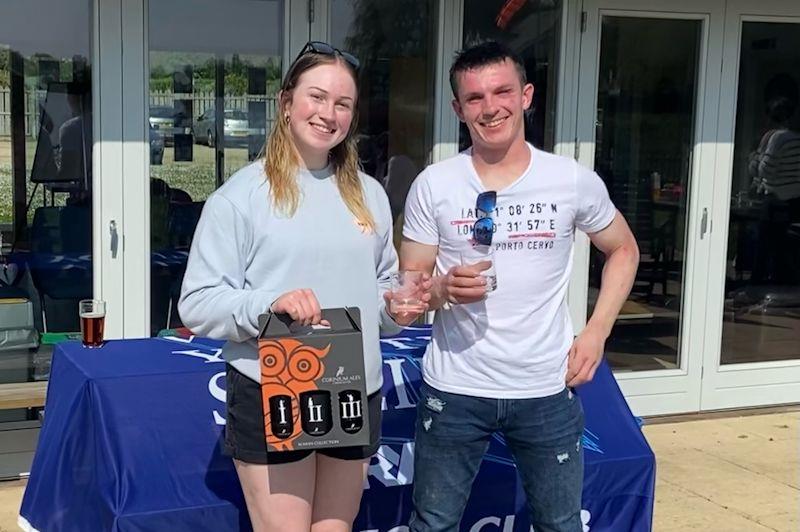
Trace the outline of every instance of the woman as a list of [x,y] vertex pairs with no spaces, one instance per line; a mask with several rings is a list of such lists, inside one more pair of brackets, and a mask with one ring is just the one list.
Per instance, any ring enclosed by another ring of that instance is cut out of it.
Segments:
[[[389,314],[389,276],[398,266],[393,246],[390,207],[384,191],[375,180],[359,172],[355,138],[357,94],[355,57],[323,43],[309,43],[290,67],[279,94],[280,119],[276,121],[266,145],[264,160],[242,168],[207,200],[196,231],[178,306],[184,324],[197,334],[228,340],[222,351],[227,363],[227,402],[226,451],[233,456],[254,530],[349,531],[358,509],[369,458],[378,450],[381,409],[381,362],[378,331],[395,332],[415,319],[417,314]],[[360,307],[371,433],[369,445],[326,450],[267,452],[266,447],[256,343],[258,316],[266,312],[285,313],[302,326],[321,322],[320,309],[347,306]],[[429,301],[430,281],[425,280],[423,300]]]

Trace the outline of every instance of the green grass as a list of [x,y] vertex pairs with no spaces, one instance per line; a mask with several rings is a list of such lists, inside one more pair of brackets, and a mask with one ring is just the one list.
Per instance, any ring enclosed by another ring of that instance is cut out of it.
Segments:
[[0,225],[10,224],[12,221],[12,194],[11,165],[6,163],[0,163]]
[[[193,162],[173,162],[174,149],[170,147],[166,147],[162,165],[151,165],[150,177],[162,179],[171,187],[186,191],[194,201],[203,201],[215,190],[215,154],[214,149],[196,144],[193,149]],[[236,171],[247,164],[247,148],[225,148],[225,169],[223,173],[225,180]]]
[[[13,220],[13,194],[12,169],[10,163],[0,163],[0,226],[5,225],[11,225]],[[36,191],[27,214],[28,224],[32,223],[34,211],[38,207],[42,206],[44,201],[43,196],[43,187],[41,184]],[[25,202],[29,201],[35,189],[35,183],[26,182],[26,193]],[[55,205],[65,205],[65,198],[63,194],[56,194],[55,199]],[[25,173],[30,175],[30,168],[27,168]],[[50,200],[48,193],[48,204]]]
[[[9,136],[2,136],[0,139],[0,225],[9,225],[12,223],[13,211],[13,195],[11,142]],[[30,174],[36,143],[35,139],[26,139],[26,176]],[[29,222],[32,220],[32,212],[35,207],[42,205],[42,188],[40,185],[28,216]],[[33,191],[35,184],[31,183],[27,183],[27,188],[25,201],[27,201]]]

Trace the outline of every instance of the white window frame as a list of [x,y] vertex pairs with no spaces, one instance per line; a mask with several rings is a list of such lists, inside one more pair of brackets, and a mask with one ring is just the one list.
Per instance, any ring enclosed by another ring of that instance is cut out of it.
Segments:
[[[573,39],[581,41],[579,76],[577,110],[577,143],[579,147],[578,161],[589,168],[594,168],[596,96],[600,49],[600,22],[602,16],[611,16],[697,20],[702,22],[695,106],[694,150],[690,185],[686,239],[683,304],[681,309],[680,364],[679,369],[614,373],[634,413],[648,415],[696,411],[700,409],[700,386],[703,367],[702,351],[705,339],[706,301],[705,285],[707,268],[710,258],[710,236],[699,237],[703,209],[711,211],[713,188],[710,181],[699,177],[713,175],[716,155],[713,142],[707,140],[716,138],[717,115],[716,98],[719,93],[719,70],[716,65],[720,65],[724,6],[722,0],[697,1],[677,0],[666,4],[660,0],[586,0],[583,4],[584,15],[579,16],[578,32],[583,23],[586,29],[582,35],[573,34]],[[570,296],[578,331],[585,324],[588,300],[589,240],[584,234],[576,238],[574,270]]]
[[[94,239],[95,269],[94,284],[95,294],[107,301],[106,334],[108,338],[149,337],[151,292],[150,281],[150,181],[149,132],[146,126],[149,109],[149,67],[148,0],[94,0],[95,19],[94,74],[95,105],[94,128],[96,139],[94,153]],[[309,34],[307,2],[303,0],[284,0],[284,36],[283,67],[285,72],[293,56],[292,52],[307,42]],[[111,253],[111,220],[115,222],[118,242],[116,254]]]
[[[105,327],[105,338],[120,338],[124,336],[125,317],[124,298],[124,241],[122,229],[124,217],[122,186],[123,154],[125,150],[123,138],[122,30],[120,24],[124,0],[93,0],[92,81],[93,91],[93,225],[92,229],[93,255],[93,293],[95,298],[107,301],[107,313]],[[116,228],[116,240],[112,230],[112,223]]]
[[712,218],[716,230],[712,233],[711,258],[707,280],[707,333],[704,346],[704,370],[701,404],[703,410],[734,408],[797,402],[800,397],[800,360],[793,360],[724,365],[720,363],[728,236],[738,89],[742,27],[745,22],[771,22],[796,24],[800,32],[800,5],[791,0],[761,0],[757,2],[738,0],[729,0],[727,4],[719,102],[719,123],[716,150],[716,164],[714,176],[714,200]]

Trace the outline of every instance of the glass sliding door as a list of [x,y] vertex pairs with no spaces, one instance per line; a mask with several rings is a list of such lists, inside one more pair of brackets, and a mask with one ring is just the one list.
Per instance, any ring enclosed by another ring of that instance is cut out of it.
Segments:
[[704,410],[798,402],[800,398],[800,5],[790,0],[765,0],[756,4],[739,0],[731,0],[727,3],[720,103],[718,158],[713,219],[721,222],[713,234],[713,257],[708,276],[709,311],[701,405]]
[[[695,111],[703,21],[640,17],[604,16],[602,20],[597,98],[594,167],[605,182],[612,200],[625,217],[637,238],[642,257],[633,291],[623,308],[607,347],[606,355],[615,371],[640,371],[679,367],[686,250],[686,233],[696,116]],[[592,249],[589,273],[589,316],[598,294],[604,261],[601,253]]]
[[0,412],[0,479],[13,478],[29,471],[39,427],[40,402],[32,397],[43,392],[48,377],[54,344],[80,335],[78,301],[94,296],[93,209],[93,141],[92,53],[93,3],[87,0],[11,0],[0,3],[0,386],[15,385],[5,391]]
[[434,105],[434,69],[436,65],[436,15],[438,2],[434,0],[377,0],[368,2],[355,0],[328,0],[329,34],[318,36],[338,48],[350,51],[360,60],[359,79],[359,154],[364,171],[383,184],[389,198],[395,225],[395,244],[399,245],[404,204],[411,182],[429,161],[432,144]]
[[[641,260],[633,288],[623,306],[606,345],[605,354],[632,409],[640,416],[700,410],[704,348],[707,335],[708,277],[712,237],[712,214],[716,152],[713,140],[716,135],[724,13],[722,1],[675,0],[667,11],[659,0],[586,0],[583,5],[586,14],[573,26],[581,39],[578,91],[576,155],[580,163],[595,170],[604,181],[615,204],[627,220],[639,244]],[[584,312],[572,314],[578,330],[592,312],[600,291],[605,256],[592,247],[583,233],[576,236],[575,273],[570,289],[570,304]],[[565,85],[575,86],[574,76],[566,75]]]
[[742,24],[737,104],[725,283],[725,302],[720,363],[725,365],[742,363],[800,359],[800,23],[746,22]]
[[237,170],[258,158],[276,115],[276,97],[282,74],[286,6],[282,0],[247,0],[233,3],[222,0],[200,3],[184,0],[149,2],[148,23],[149,47],[149,113],[146,119],[149,133],[151,258],[150,293],[150,332],[154,335],[163,330],[182,326],[176,306],[191,240],[205,199]]

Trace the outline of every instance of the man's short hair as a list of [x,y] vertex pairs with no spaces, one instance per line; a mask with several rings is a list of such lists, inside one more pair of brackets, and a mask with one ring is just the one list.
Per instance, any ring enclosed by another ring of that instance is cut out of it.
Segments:
[[527,81],[525,68],[520,56],[509,47],[497,41],[490,40],[479,43],[457,52],[456,56],[449,73],[450,83],[454,97],[458,98],[457,74],[467,71],[480,68],[488,65],[501,63],[508,59],[513,63],[519,75],[521,85],[525,85]]

